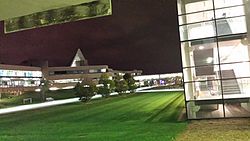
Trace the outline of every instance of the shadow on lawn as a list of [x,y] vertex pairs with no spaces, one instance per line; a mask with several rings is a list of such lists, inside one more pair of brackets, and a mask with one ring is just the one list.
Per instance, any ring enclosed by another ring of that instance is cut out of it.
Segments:
[[179,122],[186,121],[186,114],[185,107],[183,105],[183,96],[181,95],[179,95],[175,97],[174,96],[173,100],[169,101],[163,108],[155,113],[147,119],[146,120],[145,122],[158,122],[156,121],[163,122]]

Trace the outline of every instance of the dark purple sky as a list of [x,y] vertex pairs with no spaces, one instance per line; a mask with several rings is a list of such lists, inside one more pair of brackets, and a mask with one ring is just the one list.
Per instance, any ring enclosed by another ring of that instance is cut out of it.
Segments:
[[122,70],[142,69],[144,73],[142,74],[155,74],[181,71],[181,63],[179,45],[179,38],[178,34],[176,4],[175,0],[113,0],[113,15],[105,17],[52,26],[8,34],[3,34],[3,23],[0,24],[0,63],[11,64],[23,64],[29,60],[33,60],[34,63],[38,60],[48,60],[50,66],[62,66],[69,65],[76,52],[77,48],[81,48],[84,55],[88,60],[90,65],[109,65],[110,68]]

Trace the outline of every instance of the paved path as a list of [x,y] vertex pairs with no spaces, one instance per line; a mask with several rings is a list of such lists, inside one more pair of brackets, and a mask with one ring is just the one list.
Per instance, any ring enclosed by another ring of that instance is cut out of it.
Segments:
[[151,92],[171,92],[180,91],[184,91],[184,89],[160,89],[158,90],[145,90],[135,91],[138,93]]

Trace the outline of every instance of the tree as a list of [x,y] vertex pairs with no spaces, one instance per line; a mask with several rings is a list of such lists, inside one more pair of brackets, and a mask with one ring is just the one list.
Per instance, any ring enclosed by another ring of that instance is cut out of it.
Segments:
[[75,95],[81,99],[82,99],[84,91],[84,89],[81,83],[79,81],[75,86],[74,91],[75,89]]
[[126,81],[128,85],[128,89],[130,92],[134,92],[137,87],[135,83],[135,81],[133,77],[130,75],[132,74],[126,73],[123,77],[125,81]]
[[49,90],[49,88],[50,82],[48,80],[42,79],[41,82],[40,87],[41,85],[40,98],[43,103],[46,99],[46,94]]
[[92,98],[91,97],[95,95],[97,91],[96,85],[90,80],[88,78],[84,78],[84,79],[81,83],[77,83],[75,87],[75,92],[76,92],[75,94],[81,99],[79,100],[88,101]]
[[103,73],[100,78],[99,83],[100,84],[104,85],[100,87],[99,88],[98,94],[99,93],[104,97],[110,96],[109,95],[112,91],[113,93],[114,87],[115,89],[115,84],[113,80],[111,78],[110,80],[110,75],[106,73]]
[[118,92],[120,94],[127,91],[128,89],[128,85],[126,81],[124,80],[122,76],[118,75],[115,77],[115,82],[116,92]]
[[144,81],[144,86],[150,86],[149,81],[147,80]]

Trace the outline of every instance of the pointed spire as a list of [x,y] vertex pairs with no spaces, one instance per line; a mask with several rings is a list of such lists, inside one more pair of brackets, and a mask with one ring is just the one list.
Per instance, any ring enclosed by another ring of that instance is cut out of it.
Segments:
[[74,58],[72,62],[71,67],[84,66],[88,65],[88,62],[85,58],[81,50],[79,49],[78,49]]

